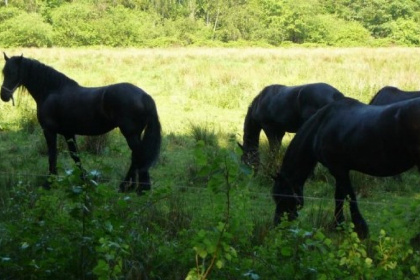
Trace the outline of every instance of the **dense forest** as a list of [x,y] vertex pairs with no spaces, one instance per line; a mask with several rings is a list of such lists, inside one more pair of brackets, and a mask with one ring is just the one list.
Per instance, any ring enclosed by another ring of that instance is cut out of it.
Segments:
[[198,46],[284,46],[297,44],[307,46],[420,46],[420,2],[416,0],[186,0],[2,0],[0,8],[0,45],[4,47],[65,47],[88,46],[135,47]]

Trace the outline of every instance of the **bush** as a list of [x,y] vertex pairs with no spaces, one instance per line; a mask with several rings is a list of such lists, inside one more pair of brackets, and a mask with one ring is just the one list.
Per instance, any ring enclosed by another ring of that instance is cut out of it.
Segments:
[[99,44],[117,47],[138,46],[142,46],[149,40],[154,39],[159,37],[161,32],[161,26],[156,15],[139,11],[127,9],[121,6],[107,9],[102,16],[94,25],[94,31],[97,35]]
[[22,13],[16,16],[11,15],[15,15],[16,11],[12,10],[1,14],[2,17],[11,17],[0,23],[0,41],[3,47],[52,47],[52,28],[49,24],[45,23],[40,15],[33,13],[30,14]]
[[12,18],[15,17],[20,16],[18,15],[25,13],[23,12],[17,8],[11,7],[9,8],[3,7],[1,8],[0,9],[0,23],[2,23],[7,20]]
[[100,13],[92,5],[76,3],[64,5],[52,11],[51,16],[54,29],[54,44],[58,46],[72,47],[73,46],[87,46],[96,45],[99,43],[98,36],[94,31],[94,21],[100,18]]
[[356,22],[349,22],[329,16],[323,15],[319,15],[312,19],[310,24],[311,28],[309,32],[308,31],[307,41],[317,43],[333,46],[360,46],[364,45],[372,39],[368,30],[363,27],[360,23]]
[[399,19],[388,24],[391,31],[390,37],[397,43],[408,46],[415,46],[420,44],[420,35],[419,37],[420,29],[419,24],[411,20]]

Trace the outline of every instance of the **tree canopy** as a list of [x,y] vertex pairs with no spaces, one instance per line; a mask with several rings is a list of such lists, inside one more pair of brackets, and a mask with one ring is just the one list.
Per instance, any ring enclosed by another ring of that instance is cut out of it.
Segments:
[[388,46],[392,45],[413,46],[420,46],[420,2],[416,0],[3,0],[0,6],[0,44],[4,47],[48,47],[53,46],[70,47],[74,46],[155,47],[196,45],[200,46],[237,45],[283,46],[292,44],[330,46]]

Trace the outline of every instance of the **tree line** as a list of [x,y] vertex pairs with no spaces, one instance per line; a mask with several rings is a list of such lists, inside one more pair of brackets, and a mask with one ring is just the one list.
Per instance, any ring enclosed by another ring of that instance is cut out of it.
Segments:
[[88,46],[135,47],[195,46],[284,46],[297,44],[307,46],[420,46],[420,2],[416,0],[2,0],[0,7],[0,44],[4,47],[65,47]]

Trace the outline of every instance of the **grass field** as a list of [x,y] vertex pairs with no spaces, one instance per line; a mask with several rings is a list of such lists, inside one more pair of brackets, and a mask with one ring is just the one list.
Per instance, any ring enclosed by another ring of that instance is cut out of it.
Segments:
[[[262,88],[270,84],[295,85],[316,82],[326,82],[337,88],[346,95],[367,103],[382,86],[391,85],[406,90],[420,90],[420,48],[398,48],[300,49],[296,48],[266,49],[253,48],[235,49],[213,48],[134,49],[10,49],[5,51],[9,56],[22,54],[26,57],[37,59],[72,78],[84,86],[99,86],[120,82],[130,82],[142,88],[154,98],[157,104],[164,136],[161,155],[158,163],[151,171],[154,190],[170,188],[175,191],[165,205],[156,213],[147,212],[148,217],[161,227],[168,227],[175,237],[180,231],[185,235],[189,226],[210,227],[210,223],[219,221],[211,213],[219,211],[218,196],[211,197],[201,192],[207,181],[200,177],[199,167],[194,156],[197,140],[202,140],[216,152],[220,149],[235,150],[236,141],[242,142],[242,130],[244,117],[249,104]],[[0,192],[3,196],[0,208],[6,214],[11,204],[7,199],[14,196],[8,192],[18,185],[30,190],[42,183],[48,170],[45,143],[35,117],[35,104],[27,93],[18,91],[15,95],[16,106],[0,102],[0,153],[2,157],[0,164]],[[418,232],[418,218],[411,218],[416,212],[405,215],[420,199],[417,171],[410,171],[403,175],[403,182],[398,182],[389,178],[381,179],[354,173],[352,177],[358,193],[362,214],[366,216],[374,241],[382,228],[395,239],[406,239]],[[104,184],[114,191],[128,168],[130,154],[122,136],[116,130],[110,133],[103,151],[98,156],[83,150],[89,141],[83,137],[79,138],[82,147],[82,161],[86,170],[100,170]],[[334,180],[320,165],[316,170],[316,178],[306,184],[305,193],[308,197],[298,222],[311,228],[324,227],[332,220]],[[274,206],[270,196],[271,187],[270,170],[248,180],[251,204],[244,208],[248,211],[243,219],[251,222],[255,244],[262,244],[270,229]],[[60,143],[60,173],[72,168],[72,163],[63,143]],[[188,271],[183,266],[174,269],[172,279],[182,279]],[[154,267],[143,268],[143,272],[152,280]],[[193,246],[189,246],[192,252],[183,253],[191,257],[191,267],[195,266]],[[175,258],[176,253],[168,247],[167,258]],[[263,152],[267,150],[265,135],[261,135]],[[166,222],[161,222],[157,216],[165,213]],[[288,133],[285,146],[293,135]],[[178,239],[168,237],[168,243]],[[142,259],[144,265],[153,263]],[[129,256],[137,256],[132,251]],[[169,221],[176,215],[174,222]]]

